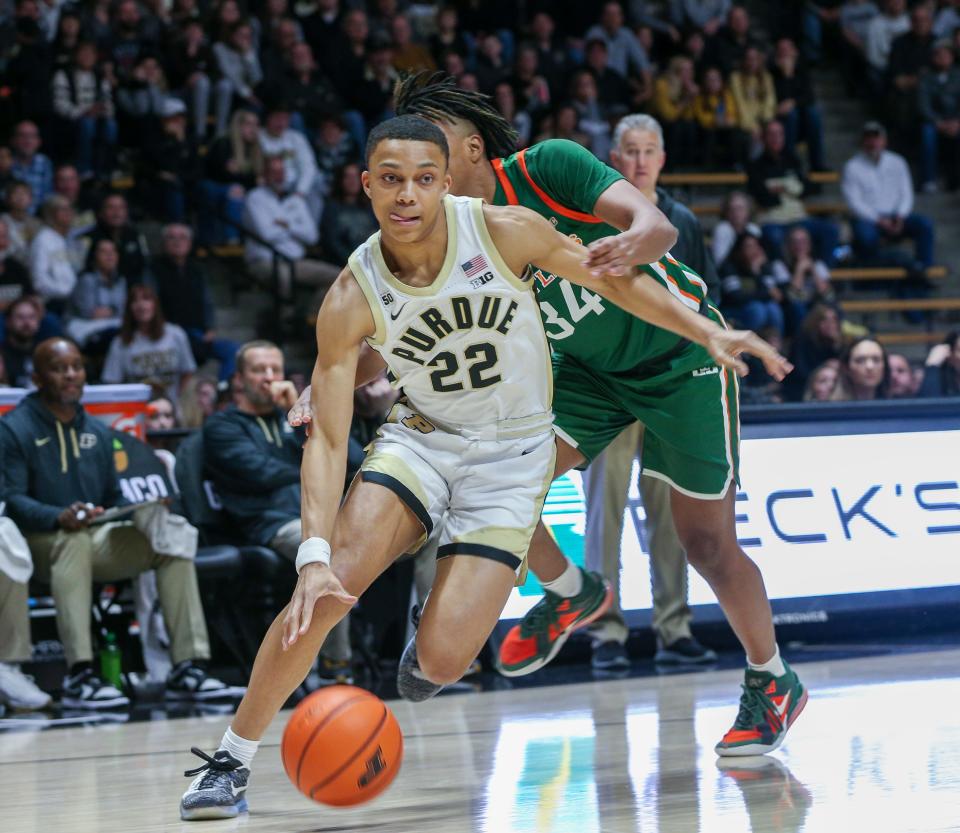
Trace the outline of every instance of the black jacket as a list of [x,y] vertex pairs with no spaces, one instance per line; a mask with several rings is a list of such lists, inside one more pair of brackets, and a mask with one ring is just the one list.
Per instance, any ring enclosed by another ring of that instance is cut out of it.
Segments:
[[190,257],[182,269],[177,267],[171,259],[165,255],[160,255],[153,264],[153,278],[166,320],[179,326],[188,331],[195,330],[207,331],[214,328],[214,308],[204,265]]
[[203,429],[204,459],[206,472],[212,480],[227,515],[250,542],[266,546],[284,523],[300,517],[300,469],[303,435],[290,429],[284,413],[278,408],[272,415],[260,417],[245,413],[232,406],[226,410],[209,418]]
[[118,484],[111,433],[109,429],[78,406],[75,418],[69,423],[61,423],[41,401],[37,392],[25,397],[17,407],[0,421],[0,442],[3,446],[5,491],[8,513],[24,533],[54,531],[57,527],[57,517],[64,508],[77,501],[89,502],[106,508],[126,504]]
[[705,245],[703,230],[696,216],[688,207],[675,200],[663,189],[657,188],[657,206],[678,230],[678,241],[670,251],[674,257],[697,272],[707,285],[710,295],[715,301],[719,300],[720,284],[716,266],[711,254]]

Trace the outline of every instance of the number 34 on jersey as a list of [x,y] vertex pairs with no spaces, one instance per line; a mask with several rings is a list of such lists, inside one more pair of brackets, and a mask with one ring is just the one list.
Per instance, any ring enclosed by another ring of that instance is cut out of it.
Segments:
[[[575,286],[563,279],[535,268],[532,274],[537,283],[538,302],[543,318],[545,333],[551,340],[563,340],[574,333],[574,326],[591,313],[599,315],[605,311],[601,297],[583,287]],[[566,308],[566,316],[562,315],[553,302],[559,303],[557,288],[563,304]],[[549,293],[542,291],[551,288]],[[545,299],[548,294],[551,300]]]

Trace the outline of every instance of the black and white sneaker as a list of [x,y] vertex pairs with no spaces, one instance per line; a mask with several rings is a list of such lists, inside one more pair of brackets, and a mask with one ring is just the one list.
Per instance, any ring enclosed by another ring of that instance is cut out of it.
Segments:
[[218,750],[212,758],[194,746],[190,751],[205,761],[202,766],[183,772],[186,777],[196,776],[180,801],[180,818],[184,821],[234,818],[249,811],[245,795],[250,770],[224,750]]
[[424,677],[418,665],[416,650],[416,634],[407,645],[401,657],[397,674],[397,684],[398,692],[403,699],[413,702],[421,702],[431,698],[440,692],[443,686],[433,683]]
[[166,698],[178,700],[199,701],[240,697],[245,693],[245,687],[229,686],[208,674],[206,669],[199,663],[186,659],[172,668],[166,680]]
[[80,709],[106,709],[126,707],[130,702],[129,698],[124,695],[122,691],[100,679],[90,667],[86,667],[73,674],[69,674],[64,678],[61,702],[64,707]]
[[718,658],[714,651],[698,642],[694,637],[681,637],[668,645],[658,644],[658,648],[653,661],[659,665],[683,666],[688,665],[704,665],[717,662]]

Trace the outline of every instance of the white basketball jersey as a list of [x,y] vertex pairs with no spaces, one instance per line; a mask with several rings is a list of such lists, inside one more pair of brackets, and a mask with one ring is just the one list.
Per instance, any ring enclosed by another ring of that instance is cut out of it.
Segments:
[[394,386],[402,388],[409,407],[436,425],[452,431],[497,427],[497,437],[534,436],[551,426],[552,375],[549,352],[532,286],[512,274],[494,245],[485,224],[480,199],[448,196],[444,199],[448,236],[446,257],[439,274],[429,287],[409,287],[392,275],[383,258],[378,231],[350,256],[349,265],[366,296],[376,323],[376,334],[367,341],[386,360]]

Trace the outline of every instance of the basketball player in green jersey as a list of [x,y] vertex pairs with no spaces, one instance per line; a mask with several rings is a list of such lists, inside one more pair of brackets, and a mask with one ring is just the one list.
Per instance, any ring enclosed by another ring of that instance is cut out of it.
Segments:
[[[593,294],[535,266],[531,266],[545,329],[554,352],[554,414],[559,441],[555,476],[590,462],[628,425],[639,419],[647,427],[642,460],[645,472],[670,482],[675,525],[690,562],[711,586],[747,654],[748,666],[736,722],[715,748],[720,755],[757,755],[776,749],[806,702],[806,692],[796,675],[779,656],[770,607],[761,574],[737,543],[734,506],[738,464],[738,386],[736,374],[718,366],[702,348],[634,317]],[[666,287],[679,301],[722,324],[700,277],[667,255],[647,264],[652,205],[618,173],[573,142],[550,140],[514,154],[517,134],[484,95],[458,89],[450,78],[440,73],[406,77],[394,92],[396,113],[419,115],[436,123],[448,137],[453,193],[480,197],[493,205],[520,204],[543,215],[560,231],[589,245],[588,265],[598,273],[624,274],[635,264]],[[531,542],[528,562],[546,590],[545,596],[505,638],[499,656],[500,671],[510,677],[530,673],[551,661],[572,631],[600,616],[610,602],[603,580],[569,562],[541,522]],[[397,683],[407,699],[424,699],[440,689],[423,684],[406,651]]]

